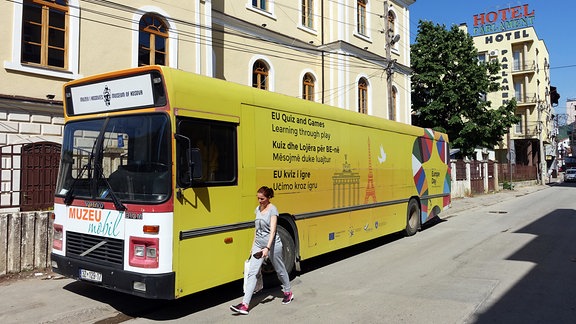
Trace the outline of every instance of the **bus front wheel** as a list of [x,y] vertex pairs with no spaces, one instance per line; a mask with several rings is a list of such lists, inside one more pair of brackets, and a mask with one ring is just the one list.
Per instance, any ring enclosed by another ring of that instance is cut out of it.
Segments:
[[405,230],[406,235],[409,236],[415,235],[420,226],[420,222],[421,214],[420,205],[416,199],[411,199],[408,205],[407,214],[407,224]]

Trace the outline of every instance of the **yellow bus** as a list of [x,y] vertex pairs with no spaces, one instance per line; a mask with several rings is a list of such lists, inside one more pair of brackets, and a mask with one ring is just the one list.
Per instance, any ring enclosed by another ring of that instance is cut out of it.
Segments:
[[299,270],[300,261],[402,230],[411,235],[450,204],[450,176],[448,138],[445,134],[404,124],[161,66],[148,66],[108,73],[70,82],[64,86],[64,109],[65,121],[60,169],[56,191],[52,266],[54,271],[68,277],[147,298],[174,299],[242,278],[243,263],[248,256],[253,237],[257,189],[264,184],[275,190],[274,202],[280,212],[278,232],[284,245],[283,255],[289,272]]

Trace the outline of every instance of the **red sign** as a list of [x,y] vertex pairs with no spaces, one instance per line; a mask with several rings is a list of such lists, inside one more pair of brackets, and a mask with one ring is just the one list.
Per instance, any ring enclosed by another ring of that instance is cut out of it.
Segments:
[[491,24],[496,23],[499,19],[504,22],[505,21],[527,17],[532,17],[535,15],[535,11],[533,9],[530,13],[528,6],[530,5],[526,4],[525,5],[513,7],[485,13],[478,14],[474,16],[474,26],[484,25],[485,23]]
[[528,3],[524,5],[518,6],[478,14],[473,16],[474,35],[479,35],[505,31],[527,27],[533,25],[535,14],[534,10],[530,11]]

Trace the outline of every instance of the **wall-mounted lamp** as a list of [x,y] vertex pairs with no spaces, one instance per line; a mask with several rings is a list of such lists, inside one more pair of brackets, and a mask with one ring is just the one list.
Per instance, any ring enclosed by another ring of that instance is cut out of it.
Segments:
[[312,40],[308,42],[310,43],[308,44],[314,44],[314,41]]
[[262,24],[260,25],[265,28],[265,27],[268,25],[264,23]]
[[368,50],[368,47],[364,47],[364,50]]
[[55,95],[53,94],[47,94],[46,97],[48,100],[53,100],[55,97]]

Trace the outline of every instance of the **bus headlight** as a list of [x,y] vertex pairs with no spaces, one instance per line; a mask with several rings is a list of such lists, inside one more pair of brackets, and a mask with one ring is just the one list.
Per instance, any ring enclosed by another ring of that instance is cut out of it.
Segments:
[[143,245],[135,245],[134,248],[134,256],[139,257],[144,257],[145,246]]
[[157,256],[157,251],[155,247],[147,247],[146,250],[146,257],[149,258],[156,258]]

